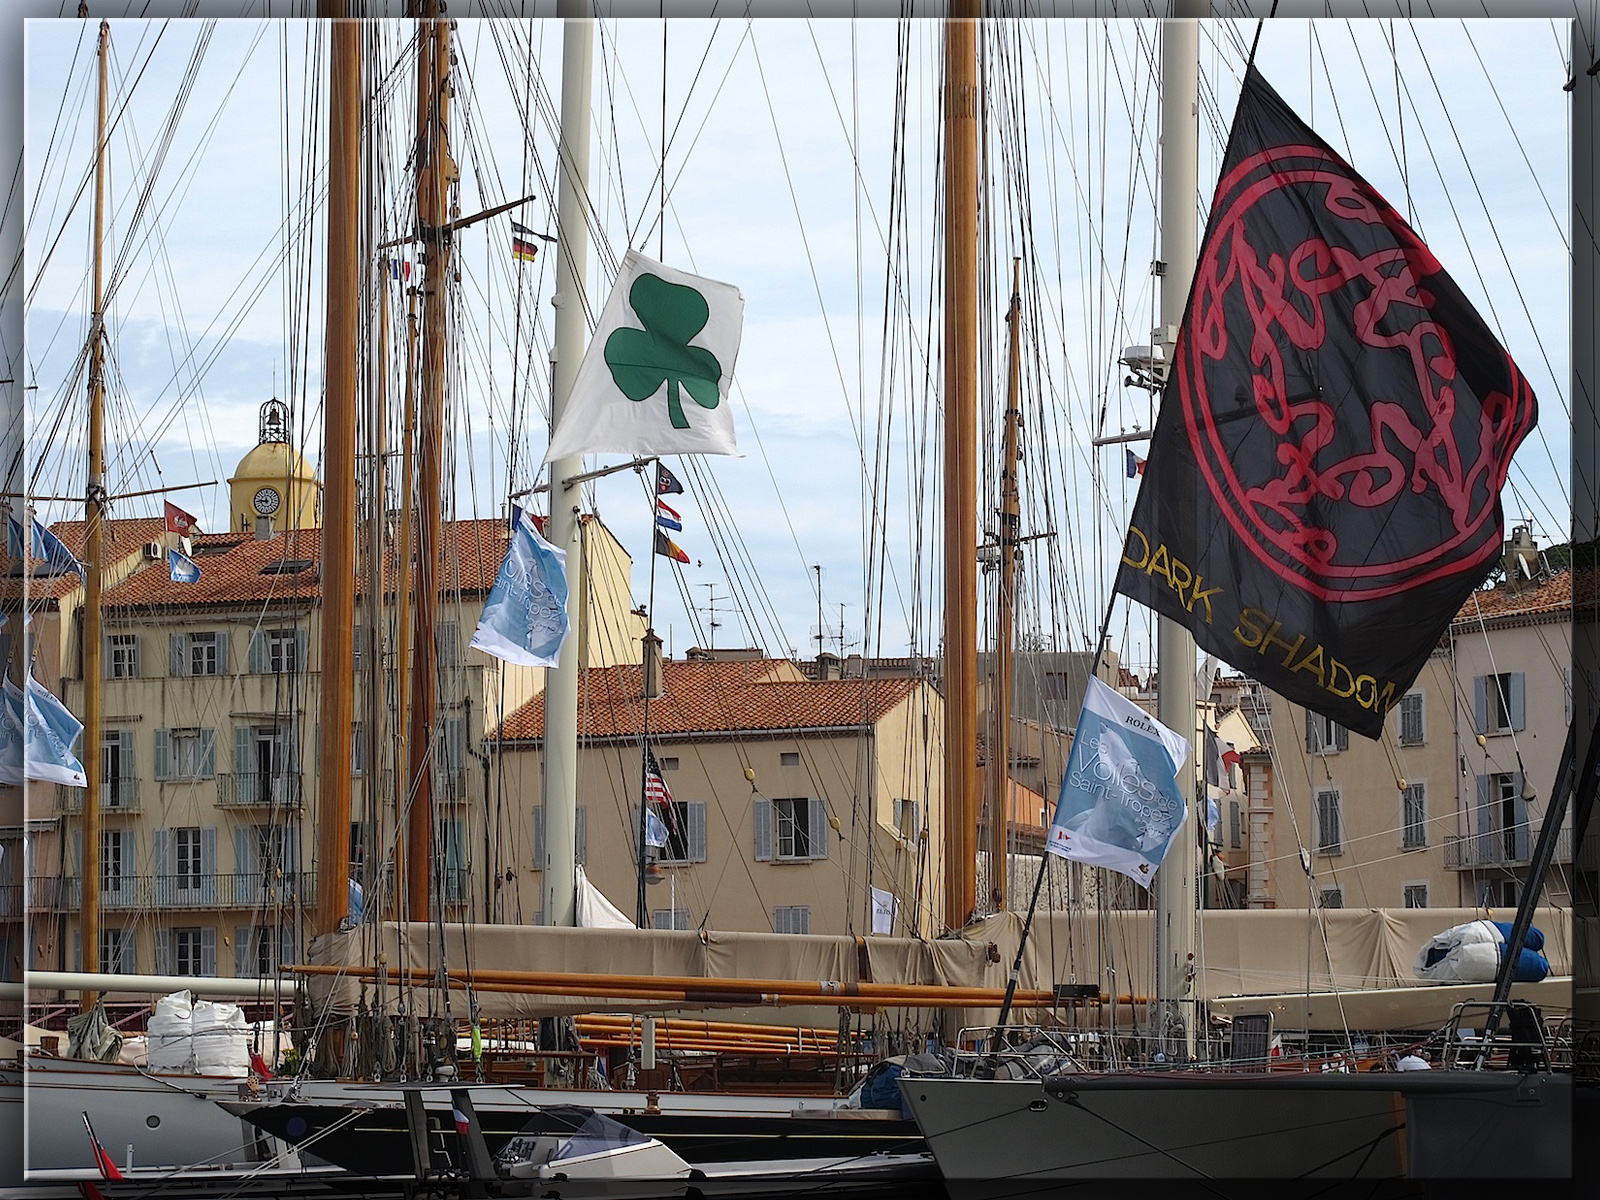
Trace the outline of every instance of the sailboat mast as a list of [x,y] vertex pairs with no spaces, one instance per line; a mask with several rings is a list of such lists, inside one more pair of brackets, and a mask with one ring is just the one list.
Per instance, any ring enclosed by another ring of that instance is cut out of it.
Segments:
[[324,477],[322,529],[322,590],[320,646],[317,826],[317,892],[314,929],[318,935],[335,931],[348,911],[349,842],[351,825],[351,739],[354,714],[353,645],[355,570],[355,447],[356,357],[359,276],[360,22],[344,18],[342,2],[324,3],[324,14],[335,16],[331,29],[326,328],[324,386]]
[[[1161,80],[1161,255],[1160,320],[1168,363],[1173,361],[1171,332],[1181,323],[1193,276],[1197,252],[1198,128],[1198,23],[1193,18],[1208,14],[1208,0],[1174,0],[1174,17],[1162,23]],[[1156,987],[1160,1044],[1169,1057],[1188,1063],[1194,1054],[1197,855],[1191,802],[1191,814],[1181,827],[1155,877],[1157,909],[1157,954]],[[1162,617],[1157,634],[1158,721],[1191,740],[1195,737],[1195,641],[1186,627]],[[1193,801],[1193,757],[1188,758],[1176,776],[1181,790]]]
[[981,114],[977,59],[980,0],[952,0],[945,28],[944,167],[945,214],[944,417],[944,619],[943,642],[945,729],[944,757],[945,924],[950,930],[963,928],[974,913],[976,901],[976,836],[980,795],[976,758],[976,548],[977,544],[976,411],[978,368],[977,242],[978,230],[978,127]]
[[[578,677],[582,635],[581,616],[585,579],[581,537],[579,484],[564,485],[562,481],[582,472],[582,455],[556,459],[550,463],[551,509],[547,526],[547,540],[566,553],[568,623],[574,633],[561,648],[557,667],[548,669],[545,708],[543,801],[545,842],[542,868],[543,924],[557,926],[576,925],[576,824]],[[593,25],[581,0],[560,0],[557,13],[564,18],[558,195],[558,248],[552,376],[551,429],[558,427],[583,355],[587,328],[584,282],[587,266],[588,233],[589,113],[592,82]]]
[[1009,746],[1012,695],[1015,585],[1020,529],[1020,504],[1017,466],[1020,456],[1020,259],[1014,257],[1012,293],[1008,312],[1009,340],[1008,398],[1004,421],[998,537],[998,616],[996,640],[996,683],[990,708],[995,715],[991,745],[990,866],[991,908],[998,913],[1006,908],[1008,884]]
[[408,740],[406,874],[408,916],[428,920],[433,839],[431,768],[436,707],[437,622],[444,421],[444,380],[447,310],[447,283],[452,249],[447,198],[454,171],[447,138],[448,105],[449,21],[438,19],[438,0],[427,0],[418,46],[419,100],[417,215],[423,262],[423,306],[417,466],[417,566],[412,589],[413,613],[411,700]]
[[[82,658],[85,693],[82,738],[82,759],[86,784],[83,806],[81,953],[84,962],[98,964],[101,878],[100,765],[100,734],[102,718],[102,536],[107,496],[104,453],[104,327],[103,250],[107,155],[106,138],[109,23],[102,20],[99,31],[94,222],[93,290],[88,383],[88,448],[84,549],[85,587],[82,632]],[[98,999],[98,992],[86,990],[80,994],[80,1011],[91,1011]]]

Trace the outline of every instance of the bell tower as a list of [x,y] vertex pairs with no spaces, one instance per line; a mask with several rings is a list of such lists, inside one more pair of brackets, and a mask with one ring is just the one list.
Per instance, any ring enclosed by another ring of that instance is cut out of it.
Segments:
[[256,532],[267,537],[286,530],[316,527],[320,520],[321,484],[303,457],[290,445],[291,413],[288,404],[274,397],[260,406],[257,444],[242,459],[230,480],[230,529],[236,532]]

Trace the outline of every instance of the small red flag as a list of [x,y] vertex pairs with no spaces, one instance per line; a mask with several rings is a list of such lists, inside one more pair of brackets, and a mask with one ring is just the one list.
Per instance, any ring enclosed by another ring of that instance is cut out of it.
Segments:
[[251,1070],[261,1078],[269,1079],[274,1077],[274,1073],[259,1053],[251,1049],[248,1056]]
[[97,1166],[103,1179],[108,1181],[124,1179],[123,1175],[98,1140],[92,1128],[86,1111],[82,1114]]
[[193,515],[185,511],[168,501],[164,503],[166,528],[168,532],[175,533],[181,536],[189,536],[194,533],[198,533],[197,520]]

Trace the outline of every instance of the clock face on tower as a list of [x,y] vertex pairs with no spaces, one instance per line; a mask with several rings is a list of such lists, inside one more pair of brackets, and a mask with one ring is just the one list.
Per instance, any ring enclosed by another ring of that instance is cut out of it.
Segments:
[[253,498],[253,507],[257,513],[264,516],[273,514],[277,511],[280,501],[279,493],[271,487],[262,487],[255,492]]

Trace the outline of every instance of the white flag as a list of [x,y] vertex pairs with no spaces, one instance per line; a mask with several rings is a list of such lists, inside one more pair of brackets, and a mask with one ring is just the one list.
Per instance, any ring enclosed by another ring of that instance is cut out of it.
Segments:
[[553,431],[545,461],[602,451],[650,455],[681,453],[738,455],[728,395],[742,330],[743,296],[736,287],[679,271],[629,250],[576,377],[559,425]]
[[877,934],[891,934],[896,913],[896,897],[890,892],[875,887],[871,889],[872,909],[872,933]]

